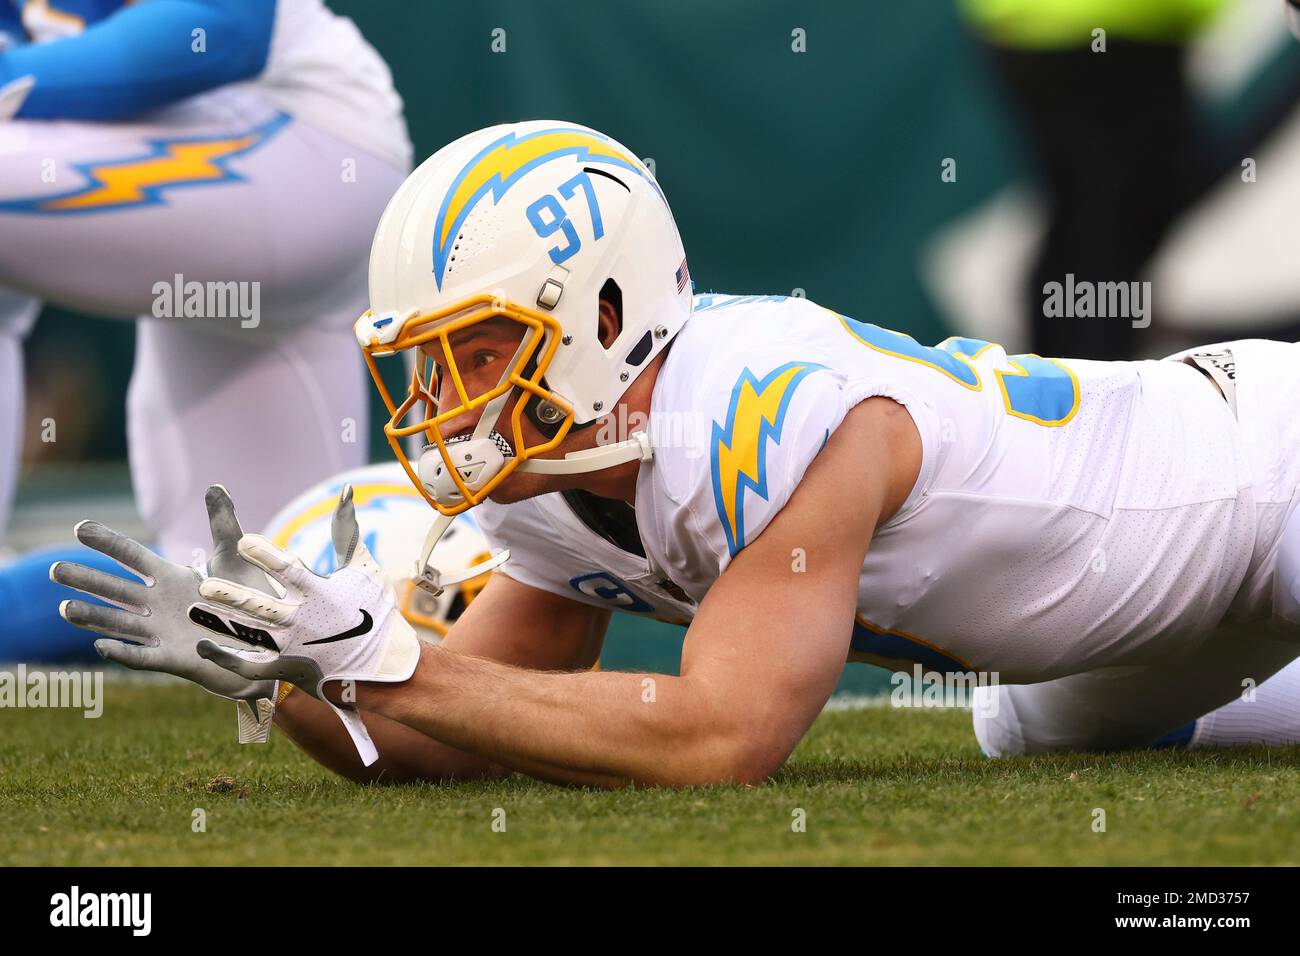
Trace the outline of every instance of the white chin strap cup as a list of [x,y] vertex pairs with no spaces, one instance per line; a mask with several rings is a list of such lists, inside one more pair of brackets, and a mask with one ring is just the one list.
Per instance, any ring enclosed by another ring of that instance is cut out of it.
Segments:
[[[517,470],[537,474],[564,475],[591,472],[633,461],[649,462],[653,457],[653,448],[645,431],[637,431],[626,441],[597,448],[570,453],[562,459],[530,459],[520,463]],[[413,576],[416,586],[437,596],[445,588],[488,572],[504,564],[509,558],[509,550],[499,551],[486,560],[453,573],[444,573],[433,567],[430,559],[438,541],[453,521],[454,517],[439,514],[426,536]],[[463,500],[458,490],[454,499],[449,501],[438,495],[433,484],[426,477],[426,460],[429,475],[433,476],[433,463],[428,459],[435,458],[445,474],[445,463],[434,446],[424,451],[419,462],[419,477],[437,501],[449,504]],[[493,469],[474,467],[475,483],[465,482],[472,492],[482,487],[504,467],[505,457],[497,447],[500,463]],[[496,448],[496,442],[491,438],[481,438],[476,434],[473,438],[454,443],[447,451],[460,456],[462,448],[485,442]],[[474,466],[474,456],[487,453],[470,447],[466,463]],[[455,487],[448,476],[447,481]]]
[[[504,467],[507,456],[503,450],[504,440],[499,443],[494,432],[491,437],[454,440],[447,443],[447,453],[455,464],[455,470],[466,487],[472,492],[477,492]],[[461,503],[463,497],[451,472],[436,445],[426,445],[417,463],[417,474],[424,487],[438,503],[449,506]]]
[[[495,431],[495,424],[509,397],[507,392],[488,402],[471,436],[453,440],[447,443],[448,456],[451,457],[462,480],[471,492],[477,492],[503,468],[507,455],[514,455],[507,441]],[[464,499],[436,445],[427,445],[422,452],[417,467],[418,478],[434,500],[446,506],[458,504]]]

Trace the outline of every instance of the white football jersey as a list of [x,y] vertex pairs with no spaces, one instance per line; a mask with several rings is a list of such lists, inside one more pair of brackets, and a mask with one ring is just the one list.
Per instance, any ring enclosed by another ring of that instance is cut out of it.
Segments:
[[[585,526],[558,493],[507,505],[486,501],[476,513],[492,545],[512,549],[505,573],[530,585],[589,604],[685,621],[737,553],[758,537],[793,494],[810,463],[855,403],[880,395],[906,406],[920,434],[924,456],[919,478],[901,510],[879,529],[864,561],[849,657],[895,667],[994,672],[1005,683],[1038,681],[1106,665],[1144,662],[1207,633],[1229,611],[1256,556],[1256,507],[1249,457],[1228,404],[1196,369],[1173,361],[1095,363],[1007,355],[999,346],[958,338],[927,348],[904,335],[838,315],[802,298],[704,295],[671,349],[654,388],[650,430],[656,453],[639,472],[635,512],[647,559],[622,551]],[[877,449],[861,449],[861,468],[875,467]]]

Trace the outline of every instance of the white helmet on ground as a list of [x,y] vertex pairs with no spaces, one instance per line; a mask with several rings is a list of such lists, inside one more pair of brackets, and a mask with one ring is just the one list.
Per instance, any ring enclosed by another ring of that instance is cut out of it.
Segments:
[[[324,575],[335,571],[335,556],[331,533],[331,518],[344,484],[353,484],[356,515],[363,540],[396,591],[400,611],[424,641],[436,644],[486,583],[487,575],[480,575],[434,595],[415,587],[410,573],[433,516],[398,464],[392,462],[350,470],[320,483],[297,496],[274,516],[263,533],[277,545],[299,556],[311,571]],[[485,538],[471,515],[458,516],[438,543],[435,560],[459,567],[479,563],[491,554]]]

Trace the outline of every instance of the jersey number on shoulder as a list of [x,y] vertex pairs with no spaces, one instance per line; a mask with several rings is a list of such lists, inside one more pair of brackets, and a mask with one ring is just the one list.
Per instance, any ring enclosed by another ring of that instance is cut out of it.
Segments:
[[[1046,426],[1062,426],[1069,422],[1079,410],[1080,394],[1078,380],[1070,370],[1056,361],[1028,354],[1008,356],[1009,369],[996,369],[995,374],[1007,413],[1015,417]],[[845,329],[860,342],[873,350],[930,367],[972,391],[982,391],[983,384],[973,361],[993,344],[981,340],[953,337],[936,347],[922,346],[909,336],[842,316],[838,316]]]

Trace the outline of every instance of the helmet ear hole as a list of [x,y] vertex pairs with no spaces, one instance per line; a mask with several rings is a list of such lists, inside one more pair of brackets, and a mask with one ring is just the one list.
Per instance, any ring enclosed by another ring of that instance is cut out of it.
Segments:
[[600,332],[602,346],[608,351],[621,333],[624,327],[623,316],[623,298],[621,289],[613,278],[608,278],[599,292],[599,302],[608,302],[612,307],[616,321],[612,333],[608,333],[602,328]]

